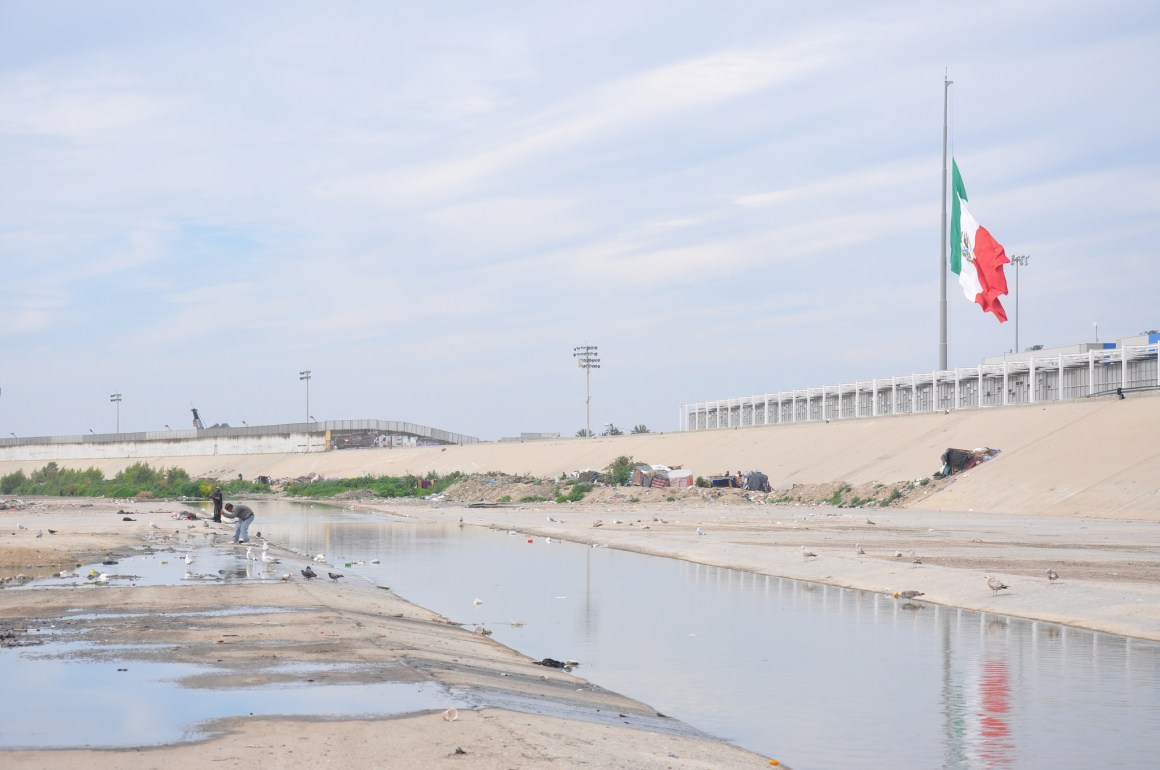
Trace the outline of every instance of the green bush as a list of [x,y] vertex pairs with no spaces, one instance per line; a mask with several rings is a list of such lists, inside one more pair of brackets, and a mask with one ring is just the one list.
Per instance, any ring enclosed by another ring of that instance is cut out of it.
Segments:
[[698,476],[695,480],[695,486],[701,488],[709,488],[711,485],[709,481],[703,476]]
[[572,485],[571,491],[566,495],[560,494],[556,499],[557,503],[579,502],[586,494],[592,490],[593,484],[585,482],[577,482]]
[[425,489],[421,487],[421,479],[413,475],[399,477],[383,476],[365,476],[354,478],[332,479],[320,479],[316,481],[290,484],[285,487],[285,492],[288,496],[297,497],[326,498],[349,492],[362,492],[383,498],[410,497],[424,497],[439,493],[460,479],[462,474],[455,472],[446,476],[432,474],[427,477],[434,481],[433,485]]
[[611,483],[616,486],[624,486],[629,484],[635,465],[633,458],[629,456],[622,455],[615,458],[609,466]]

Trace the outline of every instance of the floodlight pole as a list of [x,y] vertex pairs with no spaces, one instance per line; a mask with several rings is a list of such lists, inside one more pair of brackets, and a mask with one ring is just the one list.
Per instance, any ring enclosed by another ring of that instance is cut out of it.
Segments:
[[1030,255],[1018,255],[1010,258],[1011,262],[1015,264],[1016,279],[1015,308],[1015,349],[1014,351],[1017,355],[1020,351],[1019,342],[1019,277],[1020,267],[1029,264]]
[[110,395],[110,401],[115,403],[116,413],[116,430],[115,432],[119,434],[119,408],[122,398],[122,394],[118,393]]
[[586,376],[586,416],[585,429],[588,437],[593,436],[590,427],[590,370],[600,368],[600,361],[598,357],[598,345],[584,345],[574,347],[574,356],[577,360],[579,367],[585,370]]
[[309,402],[309,384],[311,377],[311,370],[307,369],[299,372],[299,378],[301,381],[305,381],[306,391],[306,410],[307,422],[310,421],[309,417],[310,413]]

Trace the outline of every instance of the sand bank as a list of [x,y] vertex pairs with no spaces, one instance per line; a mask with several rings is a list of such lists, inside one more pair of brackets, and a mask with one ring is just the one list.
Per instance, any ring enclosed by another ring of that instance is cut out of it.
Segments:
[[[133,769],[194,767],[299,768],[311,766],[449,768],[704,768],[767,766],[767,760],[711,738],[656,713],[646,705],[591,685],[571,673],[535,665],[525,656],[373,586],[319,580],[258,583],[246,580],[148,587],[117,580],[101,587],[80,577],[73,588],[0,591],[0,636],[6,644],[34,642],[39,638],[98,638],[105,645],[125,645],[126,661],[161,659],[170,662],[215,663],[214,673],[185,682],[187,686],[225,688],[284,684],[300,676],[322,684],[375,682],[435,683],[482,694],[483,706],[459,709],[456,721],[442,719],[443,703],[435,710],[376,719],[241,718],[206,724],[209,736],[191,743],[115,750],[0,751],[0,766],[54,770],[82,766]],[[155,533],[173,531],[172,506],[63,501],[0,512],[0,575],[52,573],[143,543],[159,549],[173,548]],[[534,713],[485,705],[498,698],[507,703],[526,703]],[[311,669],[271,669],[273,661],[311,664]],[[284,567],[297,574],[293,554],[281,553]],[[345,664],[329,673],[318,673],[322,664]],[[205,613],[224,609],[246,609],[237,613]],[[122,506],[135,521],[123,522]],[[149,521],[164,527],[151,532]]]

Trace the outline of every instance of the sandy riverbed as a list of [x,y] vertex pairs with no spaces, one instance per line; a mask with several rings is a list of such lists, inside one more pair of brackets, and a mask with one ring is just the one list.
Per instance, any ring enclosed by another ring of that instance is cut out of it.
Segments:
[[[206,767],[298,768],[318,766],[436,768],[705,768],[769,766],[767,759],[699,734],[635,701],[591,685],[572,673],[539,666],[524,656],[381,589],[363,585],[296,579],[276,583],[220,582],[159,587],[132,586],[120,579],[99,587],[81,577],[74,588],[0,591],[0,636],[6,644],[35,643],[45,631],[94,634],[106,644],[163,645],[167,662],[216,662],[220,673],[195,685],[212,687],[257,686],[296,674],[250,673],[277,658],[282,661],[348,664],[328,682],[401,681],[490,691],[514,702],[550,704],[551,716],[499,708],[459,708],[456,721],[443,720],[441,709],[386,718],[348,720],[234,719],[207,726],[212,736],[192,743],[136,749],[0,751],[0,766],[54,770],[80,766],[124,769]],[[186,525],[171,518],[172,505],[43,501],[22,510],[0,511],[0,576],[49,574],[126,552],[132,546],[171,547],[147,526],[155,521],[163,534]],[[221,608],[260,608],[264,611],[185,618],[188,613]],[[282,553],[286,568],[298,571],[292,554]],[[157,652],[124,653],[148,660]],[[123,521],[122,508],[133,521]]]

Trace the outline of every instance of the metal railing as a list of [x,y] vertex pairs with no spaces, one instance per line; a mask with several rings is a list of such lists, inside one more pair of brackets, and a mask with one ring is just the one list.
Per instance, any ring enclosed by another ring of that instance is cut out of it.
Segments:
[[1089,350],[1083,353],[1058,353],[999,363],[867,380],[712,401],[682,404],[679,409],[680,430],[705,430],[789,423],[924,413],[1080,399],[1121,389],[1126,392],[1160,388],[1160,371],[1157,366],[1158,344]]

